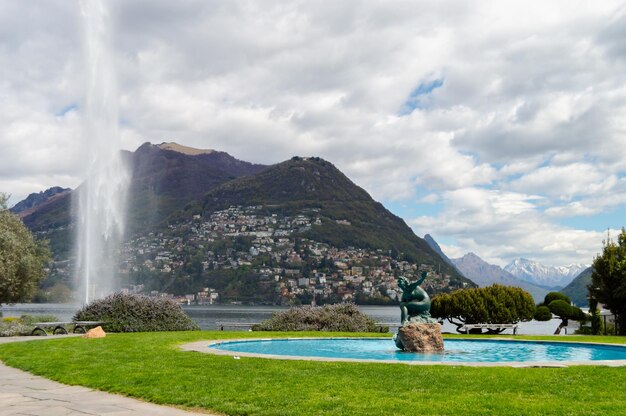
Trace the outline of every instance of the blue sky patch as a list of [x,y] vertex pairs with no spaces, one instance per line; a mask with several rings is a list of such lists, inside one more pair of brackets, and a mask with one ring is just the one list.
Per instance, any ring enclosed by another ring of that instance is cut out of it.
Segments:
[[626,207],[621,206],[611,211],[605,211],[594,215],[584,216],[575,216],[555,219],[557,223],[565,227],[573,228],[578,230],[593,231],[602,231],[609,228],[614,229],[619,229],[626,225],[624,218],[626,218]]
[[444,83],[444,79],[437,79],[430,82],[422,82],[412,91],[400,110],[399,115],[403,116],[409,114],[417,108],[421,109],[426,107],[426,98],[436,89],[442,87]]
[[78,109],[78,105],[74,103],[64,107],[55,114],[58,117],[63,117],[68,113],[74,111],[75,111]]

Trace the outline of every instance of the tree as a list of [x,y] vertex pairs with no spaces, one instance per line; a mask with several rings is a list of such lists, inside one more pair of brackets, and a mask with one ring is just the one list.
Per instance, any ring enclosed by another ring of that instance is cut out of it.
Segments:
[[619,335],[626,335],[626,231],[623,227],[616,242],[609,238],[603,242],[603,247],[602,254],[596,257],[593,263],[592,282],[589,288],[590,298],[594,299],[604,304],[615,316],[617,330]]
[[561,330],[568,325],[570,319],[578,321],[585,321],[588,317],[580,308],[571,305],[571,301],[569,297],[559,292],[550,292],[545,297],[543,302],[538,305],[534,317],[535,320],[540,321],[548,321],[552,319],[552,315],[556,315],[562,321],[555,331],[555,335],[560,334]]
[[[463,332],[459,329],[466,324],[490,323],[495,324],[516,323],[520,321],[527,321],[532,319],[535,311],[534,301],[529,293],[519,288],[494,284],[488,287],[458,290],[448,294],[441,294],[433,298],[431,305],[431,316],[446,319],[451,323],[457,326],[457,332]],[[505,329],[488,330],[489,333],[500,333]]]
[[50,258],[50,253],[46,242],[36,240],[32,234],[24,225],[20,219],[9,211],[7,207],[8,196],[0,192],[0,304],[27,300],[36,290],[39,282],[44,276],[44,267]]

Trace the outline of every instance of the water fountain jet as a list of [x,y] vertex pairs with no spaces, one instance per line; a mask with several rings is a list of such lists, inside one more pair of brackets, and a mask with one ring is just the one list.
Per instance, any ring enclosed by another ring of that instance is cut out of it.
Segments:
[[122,160],[120,138],[118,127],[118,93],[114,67],[110,46],[110,18],[104,2],[100,0],[82,0],[80,4],[84,26],[86,83],[85,112],[83,127],[83,136],[85,140],[85,181],[78,190],[77,257],[77,275],[82,301],[87,303],[95,298],[104,296],[120,288],[116,281],[119,246],[124,234],[125,201],[129,178],[129,171]]

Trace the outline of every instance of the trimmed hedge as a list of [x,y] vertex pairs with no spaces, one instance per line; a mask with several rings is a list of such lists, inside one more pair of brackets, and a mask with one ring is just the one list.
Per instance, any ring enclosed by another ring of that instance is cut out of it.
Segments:
[[538,306],[536,310],[534,315],[534,319],[538,321],[548,321],[552,319],[552,313],[550,309],[546,306],[542,305]]
[[313,306],[308,306],[292,308],[286,311],[276,313],[268,320],[262,322],[261,324],[253,326],[252,330],[257,331],[318,331],[341,332],[387,332],[388,328],[377,326],[374,320],[359,310],[356,305],[350,303],[346,304],[323,305],[323,307]]
[[103,329],[108,332],[142,332],[199,330],[198,325],[184,313],[179,304],[170,299],[156,298],[132,294],[115,293],[105,298],[96,300],[86,306],[75,314],[73,319],[80,321],[104,321]]

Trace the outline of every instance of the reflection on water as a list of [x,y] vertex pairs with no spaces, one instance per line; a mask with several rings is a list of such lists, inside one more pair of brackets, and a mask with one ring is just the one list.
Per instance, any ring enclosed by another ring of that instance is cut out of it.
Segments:
[[[219,329],[217,323],[222,322],[245,324],[259,322],[270,318],[273,313],[289,309],[285,307],[267,306],[219,305],[207,305],[203,306],[184,306],[183,310],[203,329],[210,330]],[[24,314],[37,315],[46,314],[55,316],[61,321],[71,320],[74,314],[82,306],[69,304],[16,304],[12,305],[3,305],[1,310],[4,317],[18,317]],[[400,317],[400,312],[398,306],[358,306],[361,310],[377,322],[390,324],[390,331],[395,333]],[[527,335],[552,335],[561,321],[556,319],[546,322],[533,321],[520,323],[517,333]],[[446,321],[442,327],[443,332],[456,333],[456,327]],[[567,333],[572,334],[576,328],[576,322],[572,321]],[[247,330],[247,328],[226,328],[235,329]],[[511,330],[507,330],[504,334],[510,334]]]

